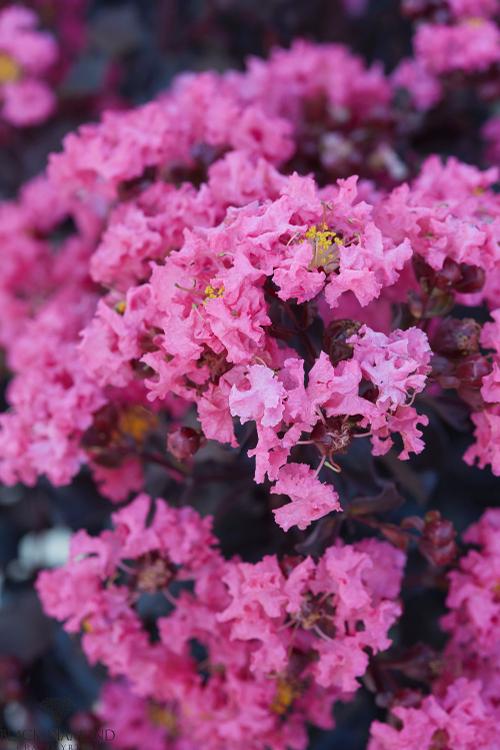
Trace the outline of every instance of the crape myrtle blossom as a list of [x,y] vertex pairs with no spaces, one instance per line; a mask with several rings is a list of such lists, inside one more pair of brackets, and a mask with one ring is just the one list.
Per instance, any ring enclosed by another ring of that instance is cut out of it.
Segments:
[[286,120],[265,114],[258,105],[245,106],[229,91],[223,89],[219,78],[213,72],[194,75],[185,74],[177,79],[171,91],[163,95],[157,100],[127,112],[106,112],[100,124],[82,126],[77,133],[65,136],[63,153],[50,155],[49,173],[61,192],[94,201],[98,195],[109,200],[114,198],[120,185],[122,195],[135,179],[139,187],[141,178],[178,181],[203,178],[203,170],[228,150],[239,150],[254,156],[264,156],[271,163],[284,161],[291,155],[293,148],[290,125]]
[[474,433],[475,443],[469,447],[464,456],[465,461],[471,465],[477,462],[482,469],[489,463],[494,476],[500,476],[500,308],[491,313],[493,320],[484,325],[481,336],[481,342],[485,348],[494,350],[491,371],[483,376],[481,382],[482,410],[472,413],[471,418],[475,427]]
[[[499,716],[498,698],[500,681],[500,660],[498,631],[499,627],[499,602],[500,560],[499,551],[500,529],[500,515],[498,509],[490,509],[464,533],[464,539],[471,547],[461,560],[458,567],[449,573],[449,589],[446,601],[448,611],[441,621],[441,625],[449,637],[442,658],[442,666],[433,691],[441,694],[447,690],[449,685],[468,682],[475,685],[476,714],[481,713],[497,725]],[[498,744],[498,739],[494,737],[492,748]],[[466,694],[463,687],[458,693]]]
[[[47,206],[54,204],[52,224],[39,228],[29,206],[40,200],[41,189],[4,208],[6,221],[23,223],[23,255],[7,240],[12,273],[3,281],[12,330],[3,335],[15,377],[11,387],[13,409],[5,417],[1,475],[7,481],[36,476],[50,463],[53,480],[67,483],[86,460],[116,500],[119,475],[135,490],[139,483],[138,455],[132,450],[140,443],[128,430],[118,452],[115,428],[104,429],[113,444],[113,465],[104,465],[103,450],[92,441],[105,406],[117,399],[121,410],[150,403],[153,410],[170,409],[173,397],[195,406],[205,437],[235,446],[234,417],[257,426],[256,479],[260,482],[268,475],[278,495],[293,492],[292,505],[276,509],[282,527],[302,526],[341,506],[334,487],[319,478],[320,471],[336,466],[334,455],[347,449],[353,435],[367,434],[376,456],[387,452],[396,433],[403,439],[402,460],[424,448],[419,426],[426,423],[411,402],[424,387],[429,364],[429,349],[422,329],[383,332],[367,327],[348,342],[340,359],[302,341],[290,315],[295,305],[320,310],[328,326],[347,299],[355,299],[358,309],[404,303],[420,283],[432,303],[435,296],[472,304],[496,299],[498,268],[498,198],[491,190],[495,171],[482,172],[451,159],[444,166],[435,158],[428,159],[417,179],[388,192],[371,190],[354,176],[319,189],[313,178],[280,172],[292,156],[305,101],[311,94],[307,72],[315,69],[329,98],[354,96],[348,85],[330,88],[321,70],[343,60],[364,93],[347,106],[374,109],[389,100],[380,70],[366,71],[342,49],[299,44],[289,52],[276,52],[268,63],[252,62],[248,71],[235,77],[210,74],[181,76],[169,93],[135,111],[106,114],[101,124],[87,126],[66,138],[64,151],[52,157],[47,185]],[[84,382],[85,415],[76,428],[68,414],[56,428],[45,406],[34,419],[29,382],[52,382],[50,358],[35,371],[14,354],[26,320],[31,346],[45,305],[59,306],[51,260],[57,246],[57,266],[72,265],[74,236],[61,244],[54,232],[67,215],[75,221],[85,249],[75,269],[87,310],[67,340],[78,375],[64,380],[68,403],[81,403],[77,383]],[[39,300],[23,287],[41,261],[47,277],[45,297]],[[34,435],[57,435],[49,463],[50,436],[36,463],[24,448]],[[265,101],[263,83],[295,91],[293,98]],[[318,447],[318,464],[304,464],[295,456],[301,443]],[[429,274],[448,274],[446,290],[432,289]],[[429,312],[418,299],[410,308],[419,326]],[[131,421],[115,413],[113,424]],[[293,491],[294,479],[303,489]]]
[[[151,400],[163,399],[169,392],[196,403],[205,436],[234,444],[232,417],[256,421],[259,431],[256,478],[260,482],[266,472],[273,480],[302,432],[311,432],[322,415],[317,410],[332,397],[313,384],[316,379],[336,377],[325,353],[311,372],[308,392],[304,386],[304,362],[285,359],[286,349],[278,349],[275,337],[269,335],[271,299],[307,301],[324,292],[326,302],[334,308],[343,292],[351,290],[364,306],[377,297],[384,285],[393,283],[411,252],[408,241],[385,247],[380,231],[369,219],[373,207],[356,200],[355,179],[340,184],[328,204],[323,203],[311,179],[292,176],[281,186],[281,196],[227,211],[225,219],[213,228],[197,226],[185,232],[183,246],[176,252],[170,252],[161,264],[151,264],[150,283],[128,288],[121,310],[100,301],[96,317],[83,335],[82,350],[89,375],[95,377],[101,386],[127,387],[136,376],[132,363],[141,360],[154,375],[145,381]],[[369,335],[364,336],[364,352],[351,363],[339,365],[338,388],[347,390],[350,404],[326,408],[326,417],[357,417],[361,428],[372,427],[376,453],[388,451],[391,431],[404,433],[405,448],[401,457],[408,458],[408,450],[421,450],[415,409],[404,402],[424,387],[430,354],[424,333],[414,330],[388,342],[385,336],[374,337],[370,353]],[[320,503],[299,521],[300,526],[340,506],[333,489],[323,486],[312,472],[304,479],[313,502]],[[363,377],[383,390],[375,404],[357,395]],[[296,392],[284,414],[285,386],[274,378],[273,367],[280,367]],[[331,210],[336,231],[321,228],[320,218]],[[392,376],[392,369],[398,373],[392,391],[382,383]],[[264,469],[265,454],[273,452],[273,470]],[[284,423],[292,429],[283,437],[276,434]],[[210,198],[210,171],[205,195]],[[313,500],[318,493],[329,493],[323,499]],[[295,381],[302,366],[301,384]]]
[[[162,726],[173,748],[190,747],[189,742],[222,750],[230,741],[246,741],[249,747],[305,748],[308,740],[303,727],[306,720],[325,726],[331,725],[330,704],[355,692],[368,665],[369,655],[389,647],[388,630],[401,611],[397,600],[406,556],[388,543],[370,539],[353,546],[338,544],[327,549],[317,563],[310,558],[282,558],[268,556],[254,564],[221,558],[209,522],[190,508],[172,509],[162,500],[155,501],[153,520],[147,521],[151,507],[150,497],[142,495],[113,516],[114,529],[92,538],[82,530],[73,537],[69,562],[65,567],[39,575],[37,586],[46,611],[64,622],[68,632],[82,631],[82,647],[90,660],[104,663],[113,677],[128,680],[108,687],[103,694],[102,712],[109,712],[109,702],[129,689],[138,715],[156,738]],[[152,640],[144,622],[148,600],[163,595],[169,612],[157,620],[159,640]],[[206,656],[197,658],[192,643],[201,645]]]
[[[87,659],[108,669],[98,713],[117,727],[117,746],[132,750],[139,743],[169,750],[225,750],[238,744],[250,750],[306,750],[308,724],[331,728],[333,704],[352,699],[361,681],[393,715],[388,724],[373,724],[370,749],[469,750],[471,743],[493,749],[491,714],[497,713],[498,518],[489,512],[465,539],[476,547],[459,560],[452,524],[434,509],[422,519],[378,518],[396,507],[409,468],[398,464],[423,451],[451,392],[470,414],[476,432],[464,460],[499,472],[499,390],[500,198],[495,189],[498,172],[432,156],[417,164],[411,141],[421,115],[394,95],[402,84],[413,90],[419,108],[433,107],[446,92],[451,72],[490,75],[494,8],[486,0],[478,5],[479,23],[470,23],[471,3],[448,2],[440,24],[469,40],[443,60],[444,36],[426,40],[426,14],[416,36],[419,55],[387,77],[379,64],[369,67],[343,47],[298,41],[263,60],[250,60],[244,72],[183,74],[157,99],[130,111],[113,112],[67,136],[61,152],[51,156],[47,173],[24,186],[18,199],[0,204],[3,273],[0,278],[0,340],[9,372],[8,409],[0,417],[0,479],[33,485],[45,474],[53,485],[69,484],[86,467],[102,495],[123,505],[98,537],[77,531],[66,566],[40,575],[37,586],[45,611],[80,636]],[[444,628],[450,639],[435,670],[409,702],[402,701],[387,651],[401,611],[400,594],[406,547],[414,543],[426,566],[421,580],[450,582]],[[235,557],[212,533],[212,517],[199,515],[188,503],[222,515],[221,493],[205,486],[237,476],[262,523],[258,554],[243,545]],[[142,493],[159,481],[173,505]]]
[[448,574],[449,588],[446,601],[448,611],[441,621],[442,627],[450,637],[440,660],[439,674],[433,686],[433,692],[416,706],[406,707],[402,705],[392,708],[393,721],[389,724],[373,722],[369,750],[410,750],[424,747],[472,750],[475,746],[492,750],[498,747],[497,727],[499,714],[498,693],[500,682],[499,622],[500,540],[500,514],[497,508],[486,511],[477,523],[472,525],[462,537],[473,548],[463,556],[457,568]]
[[58,48],[55,39],[48,33],[37,30],[38,20],[36,13],[20,5],[11,5],[0,11],[0,114],[5,121],[14,126],[28,126],[37,124],[48,118],[54,108],[55,98],[50,86],[43,78],[56,61],[58,56]]
[[421,748],[451,748],[458,750],[472,750],[479,747],[485,750],[495,750],[498,746],[497,721],[481,698],[480,691],[480,683],[461,678],[451,684],[443,697],[427,696],[418,708],[398,707],[392,710],[398,726],[393,726],[376,722],[372,725],[371,738],[368,746],[369,750],[417,750]]
[[[84,330],[79,350],[83,369],[99,391],[104,388],[136,388],[140,368],[144,368],[146,393],[159,403],[172,394],[195,403],[205,436],[235,445],[232,417],[239,414],[237,406],[229,406],[236,390],[247,391],[247,367],[283,369],[282,379],[288,377],[287,368],[301,368],[300,362],[284,365],[294,352],[280,346],[273,332],[270,306],[296,300],[303,303],[324,295],[325,304],[335,309],[344,293],[354,294],[361,306],[374,301],[387,285],[394,284],[415,246],[421,257],[438,269],[446,262],[458,263],[464,274],[481,267],[490,272],[498,268],[494,213],[496,202],[488,193],[488,176],[452,162],[445,168],[430,160],[415,186],[415,207],[409,189],[398,188],[373,207],[357,198],[354,178],[319,192],[310,178],[284,177],[261,161],[247,205],[227,210],[220,202],[219,175],[251,158],[234,151],[209,168],[208,182],[197,191],[155,184],[110,213],[111,222],[89,264],[96,281],[117,286],[98,302],[96,315]],[[422,367],[427,367],[428,357],[422,331],[405,333],[399,344],[389,344],[384,337],[370,336],[365,340],[374,341],[374,366],[366,367],[356,354],[352,362],[336,364],[338,371],[321,377],[334,377],[336,385],[351,394],[351,403],[342,410],[329,408],[326,417],[347,418],[371,434],[375,452],[379,454],[389,449],[391,431],[403,435],[403,458],[423,448],[411,399],[424,385],[422,378],[401,387],[408,400],[377,397],[375,402],[354,392],[364,379],[379,388],[384,379],[385,355],[376,356],[375,347],[405,347],[404,340],[419,342]],[[292,447],[314,430],[322,404],[317,395],[313,404],[304,376],[294,396],[295,409],[283,418],[292,429],[282,436],[268,418],[253,417],[260,430],[256,478],[267,473],[274,481]],[[323,509],[339,507],[333,488],[323,489],[313,472],[302,476],[312,494],[328,492],[320,504]],[[463,187],[461,196],[443,207],[447,169]],[[457,242],[457,229],[471,238],[467,254]],[[323,353],[314,370],[334,370]],[[136,223],[150,228],[139,244]],[[435,206],[444,214],[440,222],[429,218]],[[172,197],[163,213],[159,208],[161,195]],[[61,475],[69,479],[79,463],[63,469]],[[346,432],[338,447],[341,451],[348,443],[345,426],[337,425]],[[185,221],[193,228],[179,237]],[[161,251],[168,253],[160,262],[153,260]],[[300,406],[301,391],[310,402]],[[311,513],[317,518],[324,514],[318,507]],[[268,473],[265,464],[271,460],[275,467]],[[210,228],[210,224],[225,215],[222,222]],[[209,226],[192,227],[193,220]],[[470,289],[465,280],[458,289]],[[12,468],[4,476],[14,477]]]
[[[497,69],[500,59],[500,34],[498,26],[499,5],[497,0],[437,0],[433,2],[422,2],[418,0],[402,0],[403,9],[416,23],[413,39],[414,56],[403,60],[398,64],[391,78],[393,85],[397,88],[406,89],[417,110],[426,111],[440,102],[448,92],[456,89],[458,80],[462,86],[469,84],[475,87],[480,97],[488,101],[495,98],[495,80],[498,76]],[[493,88],[487,82],[490,75],[493,83]]]
[[483,514],[478,523],[471,526],[464,535],[464,540],[473,547],[461,560],[458,568],[449,574],[450,586],[446,602],[449,612],[442,618],[441,625],[450,636],[444,655],[445,667],[440,682],[445,682],[461,673],[470,679],[482,681],[481,694],[491,713],[498,718],[498,687],[500,683],[498,596],[500,576],[500,557],[499,550],[500,528],[500,514],[498,509],[490,509]]
[[[331,454],[345,450],[356,428],[371,428],[374,454],[381,455],[391,447],[391,432],[401,432],[404,446],[401,458],[407,458],[409,449],[419,453],[423,448],[417,424],[426,424],[428,418],[417,415],[415,408],[405,402],[424,388],[431,354],[425,334],[416,328],[394,332],[388,337],[364,327],[348,341],[352,347],[352,358],[333,366],[324,351],[309,372],[307,389],[303,383],[304,362],[294,359],[286,360],[282,370],[276,378],[272,370],[263,365],[253,365],[248,370],[246,381],[250,387],[243,390],[233,384],[229,397],[230,411],[244,422],[252,419],[257,423],[258,444],[251,454],[256,455],[256,481],[262,481],[266,473],[271,480],[278,480],[272,492],[289,495],[293,502],[274,511],[278,523],[286,530],[293,525],[303,528],[329,511],[340,509],[338,497],[333,488],[318,481],[318,472]],[[294,445],[300,442],[317,443],[321,461],[315,473],[304,464],[287,464],[286,460]],[[373,389],[366,399],[358,394],[363,378]],[[309,433],[309,440],[300,441],[302,433]],[[282,381],[288,384],[288,393]]]
[[[232,72],[225,75],[225,81],[236,94],[247,102],[257,102],[268,113],[282,117],[290,122],[297,145],[290,164],[304,172],[315,171],[321,184],[329,182],[339,176],[345,177],[355,173],[377,178],[381,183],[393,184],[407,176],[406,167],[397,154],[391,142],[394,129],[394,119],[390,106],[394,91],[391,80],[386,75],[378,62],[367,68],[362,60],[344,46],[338,44],[316,45],[303,40],[295,40],[289,50],[278,49],[272,52],[267,62],[252,57],[244,74]],[[352,4],[360,8],[362,3]]]
[[[455,278],[450,278],[450,286],[455,282],[457,291],[465,293],[475,292],[477,287],[481,290],[486,276],[489,280],[484,287],[484,294],[489,305],[496,306],[496,290],[493,286],[489,295],[489,284],[497,284],[500,271],[500,259],[499,242],[500,236],[499,213],[500,201],[498,195],[489,189],[499,177],[495,167],[482,172],[453,158],[443,164],[438,157],[431,157],[426,161],[411,188],[404,184],[393,191],[386,200],[376,207],[375,217],[383,233],[389,235],[395,243],[404,237],[408,239],[415,253],[436,271],[442,269],[445,263],[464,264],[462,278],[458,278],[458,272],[454,271]],[[474,283],[469,265],[483,270],[483,281]]]
[[424,24],[417,29],[414,41],[416,58],[422,60],[430,74],[440,74],[447,73],[457,70],[462,70],[466,73],[485,70],[492,65],[500,61],[500,32],[495,22],[475,17],[462,20],[452,26],[437,24]]

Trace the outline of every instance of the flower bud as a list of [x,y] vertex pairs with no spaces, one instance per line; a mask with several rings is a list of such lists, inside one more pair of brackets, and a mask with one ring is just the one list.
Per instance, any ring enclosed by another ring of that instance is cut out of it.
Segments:
[[457,388],[461,383],[455,374],[455,367],[454,363],[444,356],[438,354],[434,354],[431,361],[432,369],[432,377],[445,389]]
[[205,442],[205,439],[201,432],[190,427],[176,426],[169,431],[167,438],[167,449],[178,461],[185,461],[191,459],[193,456]]
[[457,366],[455,373],[463,386],[474,388],[481,388],[483,377],[491,372],[491,364],[485,356],[478,353],[468,357]]
[[439,289],[446,290],[452,287],[456,287],[456,284],[460,281],[462,276],[460,268],[458,264],[450,258],[446,258],[441,269],[436,272],[435,280],[435,284]]
[[460,357],[472,354],[478,352],[479,348],[479,338],[481,331],[480,325],[472,319],[468,318],[463,319],[447,318],[440,323],[439,327],[432,337],[431,341],[432,349],[437,353],[451,357]]
[[431,743],[428,750],[451,750],[450,739],[448,733],[445,729],[437,729],[433,734],[431,738]]
[[485,280],[485,271],[480,267],[468,265],[463,263],[460,266],[461,277],[459,281],[454,284],[454,288],[459,292],[464,293],[473,293],[478,292],[483,288]]
[[402,13],[415,21],[418,20],[446,22],[450,16],[448,4],[443,0],[403,0],[402,5]]
[[331,362],[334,366],[340,361],[352,358],[353,346],[346,342],[350,337],[357,333],[361,326],[361,323],[350,319],[341,319],[332,321],[325,330],[323,337],[323,345],[324,349],[328,354]]
[[451,564],[455,558],[457,553],[457,548],[455,540],[456,533],[453,524],[449,521],[442,518],[439,511],[429,511],[424,518],[424,529],[419,544],[419,549],[423,556],[433,565],[439,567]]
[[415,276],[422,288],[426,289],[433,285],[435,274],[434,270],[431,268],[421,256],[415,254],[412,259],[412,263]]

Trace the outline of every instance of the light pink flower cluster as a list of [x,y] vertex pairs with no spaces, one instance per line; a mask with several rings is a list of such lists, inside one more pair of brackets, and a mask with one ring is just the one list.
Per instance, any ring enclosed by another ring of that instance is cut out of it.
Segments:
[[[329,727],[331,702],[356,692],[370,657],[391,645],[387,633],[401,611],[397,602],[405,556],[389,544],[372,539],[349,546],[338,544],[328,548],[320,559],[267,556],[255,564],[223,559],[216,549],[209,519],[202,519],[190,508],[175,509],[142,495],[113,516],[114,529],[92,538],[82,530],[73,537],[69,562],[62,568],[41,574],[37,584],[46,612],[63,621],[68,632],[83,630],[82,644],[89,661],[105,663],[112,677],[126,678],[132,694],[131,709],[152,735],[177,737],[171,748],[204,747],[223,750],[231,742],[245,742],[246,748],[306,748],[305,721]],[[104,693],[103,710],[105,715],[125,688],[114,684]],[[155,621],[156,639],[148,629],[148,607],[155,603],[163,614]],[[133,739],[126,733],[124,746]]]
[[[500,196],[495,190],[497,172],[431,156],[411,175],[395,144],[400,136],[394,93],[404,83],[424,110],[439,99],[447,73],[483,71],[498,60],[492,28],[496,4],[482,1],[479,22],[470,23],[472,2],[449,2],[444,28],[422,25],[416,35],[417,58],[387,78],[379,66],[368,68],[342,46],[298,42],[237,72],[182,75],[158,99],[126,112],[114,112],[66,137],[62,152],[51,156],[47,174],[27,184],[17,200],[0,205],[2,255],[0,340],[11,377],[7,393],[9,409],[0,415],[0,480],[34,485],[43,474],[55,485],[67,484],[86,466],[104,496],[119,502],[144,489],[151,464],[197,483],[192,458],[201,446],[239,466],[250,460],[259,491],[275,517],[283,550],[317,550],[316,555],[267,555],[257,561],[222,557],[208,520],[187,506],[173,507],[142,494],[113,515],[114,528],[92,538],[83,530],[73,537],[70,560],[62,569],[42,573],[37,584],[46,612],[79,634],[88,660],[106,665],[110,678],[102,698],[100,717],[113,717],[124,750],[138,744],[173,750],[222,750],[235,744],[251,750],[300,750],[307,746],[306,723],[330,727],[332,704],[353,696],[363,675],[370,686],[378,678],[371,659],[390,646],[389,630],[400,615],[399,592],[405,555],[393,545],[372,538],[345,544],[339,535],[356,523],[357,496],[335,479],[360,447],[367,459],[391,453],[383,467],[425,450],[426,409],[452,388],[471,410],[476,435],[464,458],[500,474]],[[468,554],[450,576],[447,660],[460,666],[454,674],[443,673],[421,705],[394,708],[395,725],[373,724],[371,750],[495,748],[491,714],[498,683],[498,517],[490,512],[467,537],[482,549]],[[378,503],[394,506],[387,486],[361,521],[404,547],[413,528],[428,562],[451,565],[457,552],[452,528],[437,512],[406,527],[376,519]],[[480,307],[483,326],[461,310]],[[299,533],[331,513],[306,539]]]
[[[352,347],[352,358],[333,367],[326,353],[322,353],[309,372],[308,385],[304,386],[304,363],[296,358],[286,360],[277,375],[266,365],[254,365],[249,368],[241,388],[234,383],[229,394],[229,406],[232,414],[239,416],[242,422],[253,420],[257,424],[258,443],[250,453],[256,456],[256,480],[261,482],[266,475],[277,482],[272,492],[288,495],[293,502],[274,511],[277,522],[286,530],[295,524],[302,528],[332,510],[339,510],[338,498],[331,485],[323,485],[318,478],[319,471],[332,454],[345,450],[357,428],[371,430],[374,454],[380,455],[388,451],[392,444],[391,433],[400,433],[404,446],[400,458],[407,458],[409,449],[419,453],[423,446],[417,426],[427,422],[427,418],[418,415],[415,409],[407,403],[409,396],[422,390],[429,370],[430,351],[425,335],[414,327],[407,332],[395,331],[388,337],[364,327],[347,341]],[[321,460],[316,472],[303,463],[285,463],[289,454],[297,443],[308,443],[317,447]],[[362,379],[372,388],[369,399],[359,395]]]
[[481,341],[484,347],[494,350],[492,370],[482,378],[481,394],[484,404],[483,409],[472,414],[472,420],[475,426],[475,437],[476,441],[467,451],[464,457],[466,462],[472,464],[477,461],[480,467],[484,468],[487,464],[491,464],[491,469],[495,476],[500,476],[500,308],[492,311],[493,322],[486,323],[483,329]]
[[424,24],[417,30],[414,42],[417,59],[421,60],[427,70],[432,74],[441,74],[459,70],[467,72],[482,71],[500,61],[500,33],[495,23],[482,18],[462,18],[455,25]]
[[11,5],[0,12],[0,116],[7,122],[16,126],[28,126],[37,124],[45,120],[54,109],[55,99],[51,86],[43,79],[58,58],[58,45],[51,35],[37,29],[38,19],[34,12],[23,6]]
[[[438,0],[432,3],[420,3],[407,0],[408,9],[411,14],[413,5],[426,10],[430,17],[424,17],[417,25],[413,39],[414,57],[403,60],[397,67],[392,78],[394,85],[407,89],[417,109],[425,110],[435,105],[441,98],[453,74],[486,79],[491,75],[493,84],[498,77],[498,66],[500,62],[500,33],[498,25],[500,6],[497,0]],[[486,84],[485,93],[492,87]]]
[[496,508],[485,512],[479,522],[470,527],[463,538],[474,547],[461,559],[459,568],[449,574],[450,587],[447,599],[448,613],[442,620],[442,627],[451,635],[444,656],[445,669],[441,678],[441,683],[463,674],[467,679],[480,681],[482,699],[487,706],[489,714],[498,720],[499,712],[498,697],[500,686],[499,612],[500,590],[500,513]]
[[441,659],[440,673],[433,687],[433,694],[423,699],[419,706],[408,708],[401,706],[391,709],[393,717],[392,725],[373,722],[369,750],[419,750],[417,748],[471,750],[477,747],[494,750],[498,747],[497,725],[499,716],[498,698],[500,685],[499,613],[500,608],[500,513],[496,508],[485,512],[479,522],[470,527],[464,535],[464,540],[475,547],[461,558],[458,568],[448,574],[449,590],[446,602],[449,611],[442,619],[441,624],[450,637]]
[[[326,478],[354,437],[370,436],[374,455],[387,453],[396,435],[402,440],[401,460],[424,448],[420,427],[428,420],[412,405],[430,373],[431,351],[422,325],[436,304],[495,302],[499,275],[499,199],[490,188],[497,175],[449,160],[428,159],[416,181],[383,192],[352,176],[320,188],[313,178],[287,174],[302,138],[307,102],[320,91],[332,107],[347,108],[356,118],[367,118],[388,105],[389,87],[379,70],[367,71],[341,47],[318,48],[300,43],[287,52],[277,51],[268,63],[253,61],[245,74],[183,76],[158,100],[130,112],[106,114],[101,124],[87,126],[66,138],[64,151],[52,157],[48,178],[27,188],[19,203],[3,206],[11,272],[2,282],[7,314],[3,336],[14,377],[9,397],[13,410],[2,417],[0,474],[5,482],[33,482],[42,471],[56,483],[66,483],[88,462],[104,492],[116,501],[141,488],[140,439],[154,429],[154,415],[138,417],[138,408],[180,413],[185,405],[194,404],[205,437],[237,446],[234,418],[256,424],[257,444],[248,454],[256,459],[256,481],[274,481],[273,492],[292,501],[274,510],[277,522],[286,530],[295,525],[301,529],[341,505],[336,489]],[[300,306],[325,329],[323,352],[313,345],[295,317]],[[413,326],[390,331],[390,305],[404,301],[412,295]],[[479,414],[477,459],[488,463],[485,421],[497,413],[489,408]],[[68,238],[59,238],[62,219],[71,218],[76,227]],[[330,328],[337,326],[343,353],[335,353]],[[23,253],[11,231],[13,224],[21,230]],[[490,405],[493,391],[486,380],[483,398]],[[427,297],[421,302],[418,284]]]
[[485,750],[495,750],[498,746],[497,721],[489,711],[480,694],[480,683],[471,682],[464,678],[460,678],[448,688],[445,695],[439,699],[433,695],[424,699],[418,708],[395,708],[393,712],[397,726],[375,722],[372,726],[372,736],[368,746],[368,750],[419,750],[423,748],[434,750],[445,748],[456,750],[474,750],[479,747]]

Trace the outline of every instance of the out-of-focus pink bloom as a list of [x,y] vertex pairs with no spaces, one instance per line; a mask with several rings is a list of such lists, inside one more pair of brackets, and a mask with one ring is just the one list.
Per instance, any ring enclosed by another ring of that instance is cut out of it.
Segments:
[[34,125],[44,121],[53,111],[55,104],[55,96],[49,85],[43,79],[44,75],[56,61],[58,54],[58,48],[56,42],[50,34],[37,30],[38,19],[35,13],[21,6],[9,6],[0,12],[0,105],[2,117],[8,122],[16,126],[25,126]]

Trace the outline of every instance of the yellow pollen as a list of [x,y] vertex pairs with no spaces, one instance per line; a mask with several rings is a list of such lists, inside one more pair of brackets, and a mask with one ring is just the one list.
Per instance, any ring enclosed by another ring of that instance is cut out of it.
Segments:
[[0,52],[0,83],[3,84],[11,83],[17,81],[21,76],[21,69],[16,60],[5,52]]
[[89,633],[93,632],[93,628],[88,618],[85,618],[82,622],[82,628],[85,633]]
[[498,582],[492,587],[492,591],[494,599],[496,602],[500,601],[500,581],[496,581]]
[[300,691],[298,690],[297,686],[285,678],[279,677],[277,681],[277,691],[270,708],[275,713],[279,715],[284,715],[291,706],[296,698],[300,695]]
[[323,267],[325,271],[330,271],[337,267],[338,259],[337,248],[344,244],[342,239],[336,235],[337,233],[329,229],[327,224],[324,221],[320,226],[312,225],[306,232],[304,237],[312,242],[313,246],[313,255],[310,267],[315,268]]
[[485,19],[481,17],[470,17],[465,20],[465,23],[470,26],[477,27],[483,26],[485,23]]
[[135,405],[126,409],[120,414],[119,423],[119,428],[121,433],[131,437],[138,443],[143,443],[147,435],[157,425],[157,419],[155,415],[141,406]]
[[215,287],[210,284],[205,287],[204,293],[205,301],[209,299],[214,299],[221,298],[225,292],[223,284],[219,287]]
[[114,309],[118,314],[123,315],[125,312],[126,308],[126,304],[125,300],[120,300],[115,304]]
[[151,704],[148,709],[148,714],[152,723],[165,729],[168,731],[170,735],[176,735],[178,731],[178,721],[176,715],[168,709],[155,704]]

